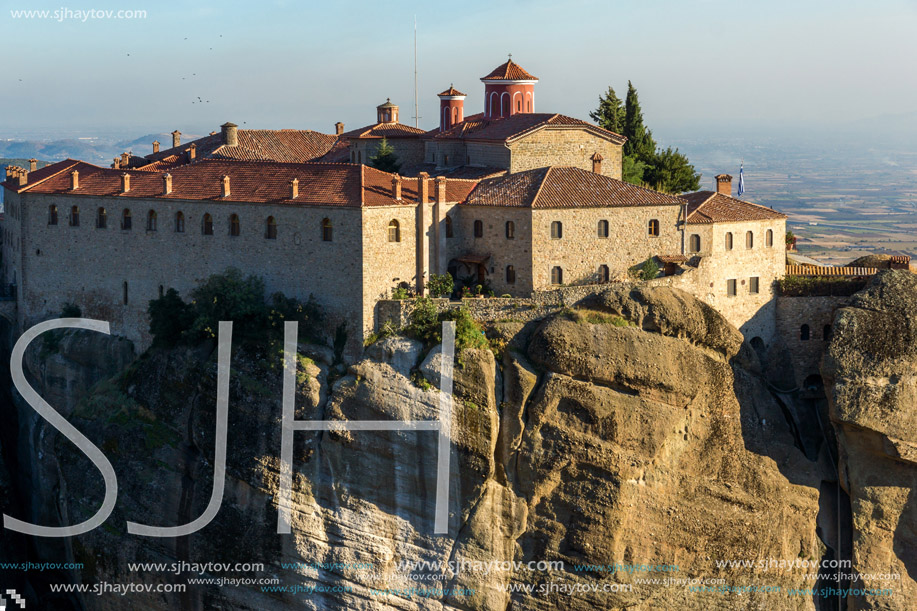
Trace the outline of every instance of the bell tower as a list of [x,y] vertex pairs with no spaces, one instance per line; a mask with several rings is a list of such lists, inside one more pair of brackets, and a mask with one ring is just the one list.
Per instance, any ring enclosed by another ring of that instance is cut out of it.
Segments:
[[459,91],[450,85],[450,88],[438,94],[440,101],[440,131],[443,132],[464,120],[463,111],[463,104],[466,94]]
[[386,103],[377,106],[377,123],[398,123],[398,115],[399,107],[391,102],[389,97],[387,98]]
[[494,119],[505,118],[520,113],[533,113],[535,108],[534,91],[534,85],[538,82],[538,78],[530,74],[517,64],[513,62],[510,55],[509,59],[486,76],[480,79],[485,85],[484,115],[486,119]]

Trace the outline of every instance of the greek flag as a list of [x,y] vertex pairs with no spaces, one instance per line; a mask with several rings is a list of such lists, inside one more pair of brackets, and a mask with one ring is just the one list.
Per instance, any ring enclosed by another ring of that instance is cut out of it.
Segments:
[[744,175],[743,170],[743,164],[741,164],[740,167],[737,195],[742,196],[745,191]]

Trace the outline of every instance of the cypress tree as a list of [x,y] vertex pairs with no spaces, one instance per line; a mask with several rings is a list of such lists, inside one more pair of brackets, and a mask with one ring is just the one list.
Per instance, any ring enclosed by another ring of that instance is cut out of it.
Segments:
[[369,161],[371,167],[387,172],[397,172],[401,166],[393,147],[388,143],[386,138],[383,137],[380,144],[372,158]]
[[630,81],[628,81],[628,90],[625,101],[625,111],[623,135],[628,138],[623,150],[624,156],[633,156],[651,166],[655,153],[656,145],[651,132],[645,127],[637,91]]
[[590,117],[602,128],[618,134],[623,134],[625,114],[623,104],[620,98],[618,98],[613,88],[609,86],[605,96],[600,96],[598,108],[594,111],[590,113]]
[[644,174],[644,178],[648,184],[652,185],[654,189],[670,193],[680,193],[696,191],[700,188],[700,174],[695,171],[694,166],[690,164],[686,156],[675,149],[669,147],[654,154],[654,163],[648,166]]

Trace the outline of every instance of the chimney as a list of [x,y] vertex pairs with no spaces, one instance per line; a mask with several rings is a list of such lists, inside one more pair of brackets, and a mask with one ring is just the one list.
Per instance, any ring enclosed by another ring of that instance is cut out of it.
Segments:
[[594,173],[601,174],[602,172],[602,165],[603,157],[597,150],[591,158],[592,162],[592,170]]
[[126,172],[121,174],[121,194],[130,192],[130,175]]
[[418,202],[423,203],[427,203],[429,196],[429,183],[428,185],[429,174],[425,172],[418,173],[417,182],[417,186]]
[[28,172],[23,168],[17,168],[16,182],[17,186],[22,187],[27,185],[28,179],[27,180]]
[[32,171],[36,171],[37,169],[37,160],[38,159],[33,158],[29,159],[29,166],[30,164],[29,170]]
[[446,178],[443,176],[439,176],[435,179],[436,187],[436,203],[442,204],[446,202]]
[[172,191],[172,177],[170,173],[163,174],[163,195],[169,195]]
[[196,144],[192,142],[189,147],[188,151],[188,155],[189,161],[194,161],[196,157]]
[[6,179],[9,180],[13,174],[12,169],[13,166],[7,165],[5,170],[6,172]]
[[396,201],[402,201],[402,179],[400,175],[394,174],[392,178],[392,188],[393,196]]
[[221,127],[222,141],[225,146],[238,146],[238,128],[236,124],[230,122],[226,122]]
[[157,139],[155,142],[154,140],[152,144],[153,148],[153,152],[154,154],[159,152],[160,148],[160,143]]
[[342,122],[339,122],[335,123],[335,131],[336,135],[341,136],[344,132],[344,123]]
[[129,167],[130,161],[130,157],[129,153],[125,152],[123,152],[120,157],[121,159],[121,167],[125,168]]
[[79,173],[77,170],[73,170],[70,174],[70,190],[77,190],[79,187]]
[[120,157],[115,157],[113,160],[112,168],[115,169],[120,169],[121,164],[120,159]]
[[299,182],[297,178],[293,178],[290,182],[290,199],[296,199],[299,193],[298,190]]
[[224,198],[229,197],[231,193],[230,186],[230,177],[227,175],[223,175],[221,178],[221,196]]
[[180,146],[181,138],[181,132],[177,130],[176,130],[172,132],[172,147],[174,148]]
[[731,196],[731,184],[732,176],[727,174],[721,174],[715,176],[716,184],[717,189],[716,190],[718,194],[722,194],[727,196]]

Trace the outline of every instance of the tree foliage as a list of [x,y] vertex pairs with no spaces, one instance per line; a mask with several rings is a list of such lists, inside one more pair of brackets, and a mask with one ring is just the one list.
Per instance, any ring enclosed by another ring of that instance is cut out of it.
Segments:
[[256,276],[244,277],[238,269],[230,268],[225,273],[212,275],[190,293],[191,301],[187,304],[175,289],[169,289],[162,297],[149,301],[150,331],[155,346],[169,347],[181,344],[194,344],[217,337],[219,321],[233,321],[233,336],[256,342],[276,338],[282,331],[284,321],[295,321],[299,323],[300,337],[313,341],[320,341],[322,331],[323,315],[321,309],[311,296],[306,303],[279,293],[272,294],[270,302],[265,301],[263,279]]
[[628,81],[628,89],[622,110],[620,100],[615,94],[613,88],[609,87],[605,95],[600,97],[598,108],[589,115],[599,126],[623,135],[628,139],[623,148],[622,177],[625,182],[649,187],[671,193],[680,193],[698,190],[700,186],[700,175],[685,155],[670,147],[665,149],[658,148],[650,129],[645,125],[637,91],[632,82]]
[[401,165],[396,154],[393,146],[388,143],[386,138],[383,137],[375,153],[369,160],[371,166],[382,171],[394,173],[400,169]]
[[599,105],[597,109],[590,113],[590,117],[602,128],[618,134],[623,134],[625,114],[624,108],[622,100],[618,98],[613,88],[609,86],[605,95],[599,97]]

